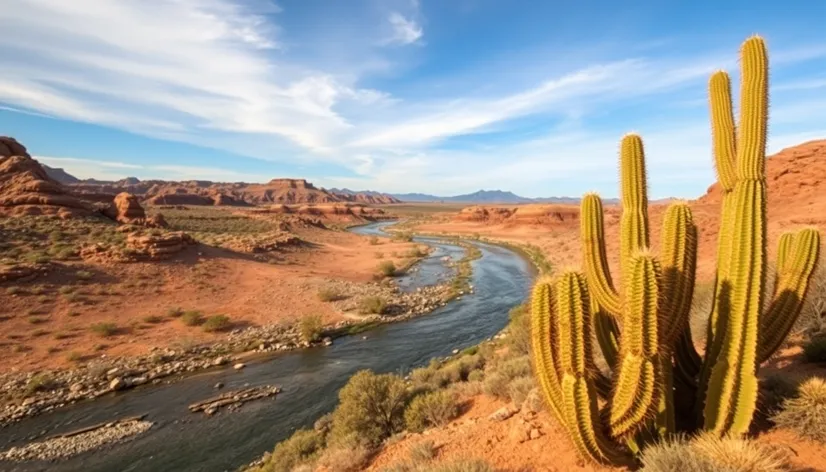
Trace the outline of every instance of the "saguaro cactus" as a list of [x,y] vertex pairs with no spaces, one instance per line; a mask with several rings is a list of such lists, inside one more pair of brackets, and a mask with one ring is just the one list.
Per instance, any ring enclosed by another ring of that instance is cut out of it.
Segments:
[[[676,430],[675,403],[693,405],[696,418],[682,418],[683,429],[701,427],[721,435],[747,432],[757,401],[757,368],[779,347],[796,320],[819,257],[820,235],[814,228],[786,234],[780,238],[775,289],[767,309],[762,309],[767,276],[765,151],[768,105],[768,61],[763,39],[752,36],[741,46],[742,100],[739,130],[734,127],[729,76],[723,71],[713,74],[709,86],[715,161],[722,197],[714,301],[709,317],[708,338],[703,357],[696,351],[687,322],[695,283],[697,231],[687,202],[672,202],[664,216],[660,255],[650,253],[643,139],[633,133],[623,137],[620,148],[621,175],[620,286],[615,285],[606,257],[602,202],[596,194],[585,194],[581,206],[584,274],[569,270],[554,280],[540,279],[532,293],[532,354],[535,375],[555,416],[564,425],[581,454],[602,463],[627,464],[638,450],[638,442],[656,431],[663,435]],[[598,370],[593,360],[592,329],[612,373],[610,379]],[[607,399],[604,413],[597,410],[598,396]]]

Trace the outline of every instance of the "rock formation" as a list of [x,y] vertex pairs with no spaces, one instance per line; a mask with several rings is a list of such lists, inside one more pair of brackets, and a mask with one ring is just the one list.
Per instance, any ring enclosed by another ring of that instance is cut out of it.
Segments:
[[173,232],[161,234],[129,234],[127,237],[127,246],[138,259],[144,259],[157,260],[164,259],[182,250],[189,245],[196,244],[195,240],[187,234],[182,232]]
[[166,227],[167,223],[161,214],[150,217],[147,216],[137,197],[127,192],[120,192],[113,200],[109,208],[104,212],[107,216],[121,223],[160,228],[161,227]]
[[43,167],[29,155],[25,147],[13,138],[0,136],[0,213],[19,215],[57,215],[65,218],[75,215],[90,214],[94,211],[89,204],[75,197],[66,190],[63,185],[49,177]]

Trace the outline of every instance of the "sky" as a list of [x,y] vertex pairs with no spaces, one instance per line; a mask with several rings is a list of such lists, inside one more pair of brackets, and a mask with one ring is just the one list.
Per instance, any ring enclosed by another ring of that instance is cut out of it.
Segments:
[[770,56],[770,153],[826,134],[826,1],[737,0],[649,1],[385,0],[3,0],[0,23],[0,135],[15,136],[39,160],[83,178],[116,179],[125,177],[261,182],[280,177],[305,178],[319,186],[400,193],[411,192],[453,195],[484,189],[509,190],[526,197],[577,196],[591,190],[611,198],[618,194],[617,155],[620,138],[627,132],[640,132],[645,143],[651,198],[700,196],[714,180],[706,93],[709,74],[721,68],[732,73],[736,101],[739,45],[754,33],[766,38]]

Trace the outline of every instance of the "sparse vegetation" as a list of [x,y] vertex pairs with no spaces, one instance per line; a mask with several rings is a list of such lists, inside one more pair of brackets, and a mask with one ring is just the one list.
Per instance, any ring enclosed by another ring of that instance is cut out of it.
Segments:
[[311,343],[319,340],[323,331],[323,321],[321,316],[316,314],[303,316],[299,322],[299,330],[300,336],[303,341]]
[[180,318],[186,326],[196,326],[200,325],[204,322],[204,318],[203,314],[199,311],[194,310],[190,310],[183,313]]
[[405,411],[404,416],[407,428],[412,431],[418,432],[430,427],[441,426],[457,416],[459,410],[456,399],[451,391],[441,390],[425,393],[415,397]]
[[213,332],[226,331],[233,325],[229,317],[225,315],[213,315],[206,319],[201,328],[206,332]]
[[780,472],[790,470],[789,454],[786,450],[749,439],[723,438],[707,433],[689,441],[683,437],[649,446],[643,452],[641,458],[644,471],[657,472],[739,472],[743,471],[766,472]]
[[390,277],[395,275],[397,270],[395,264],[391,261],[382,261],[378,266],[378,270],[383,276]]
[[291,472],[300,464],[316,457],[318,453],[324,446],[324,438],[316,432],[311,430],[298,430],[288,439],[278,444],[273,451],[268,461],[260,470],[260,472]]
[[118,327],[116,324],[109,322],[99,322],[101,323],[96,323],[90,326],[91,331],[99,336],[104,337],[109,337],[115,335],[118,331]]
[[340,291],[332,287],[326,286],[328,287],[321,287],[318,291],[317,295],[319,299],[324,302],[331,302],[340,300],[343,297]]
[[26,398],[37,392],[53,390],[59,386],[59,385],[49,373],[40,373],[33,376],[27,383],[23,393]]
[[179,307],[172,307],[167,310],[167,316],[171,318],[176,318],[180,317],[184,314],[184,310],[183,310]]
[[359,304],[361,313],[366,314],[383,314],[386,308],[387,304],[385,300],[381,297],[377,296],[370,296],[362,299]]
[[156,315],[148,315],[143,318],[143,321],[150,324],[157,324],[163,322],[164,318],[160,316]]
[[826,442],[826,380],[814,377],[809,379],[800,385],[797,396],[783,401],[780,411],[771,418],[778,425],[793,430],[803,437],[821,442]]

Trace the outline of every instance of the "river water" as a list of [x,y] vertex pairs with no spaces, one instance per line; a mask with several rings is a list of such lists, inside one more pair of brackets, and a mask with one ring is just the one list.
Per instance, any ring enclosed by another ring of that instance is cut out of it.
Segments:
[[[230,471],[259,457],[298,428],[309,426],[319,417],[333,409],[337,403],[337,392],[356,371],[368,368],[376,372],[404,372],[427,363],[433,357],[449,355],[451,351],[477,344],[501,330],[507,323],[509,309],[527,298],[533,273],[530,263],[506,248],[475,242],[483,256],[472,262],[475,293],[464,296],[429,314],[407,321],[386,325],[362,334],[336,339],[334,346],[307,349],[281,354],[262,362],[252,363],[239,372],[231,368],[199,374],[168,385],[142,387],[38,416],[0,430],[0,450],[23,443],[25,438],[46,433],[53,434],[132,415],[147,414],[146,420],[156,423],[149,431],[128,442],[89,452],[58,462],[0,463],[1,471],[82,471],[211,472]],[[225,384],[224,391],[249,386],[272,384],[283,386],[283,392],[275,398],[247,403],[237,412],[220,412],[211,417],[188,412],[187,405],[217,394],[213,387],[218,381]],[[434,239],[417,237],[414,241],[433,246],[436,250],[399,283],[407,290],[450,276],[452,269],[445,267],[444,256],[456,260],[462,257],[463,248]],[[352,229],[359,234],[384,235],[381,229],[390,223],[378,223]]]

